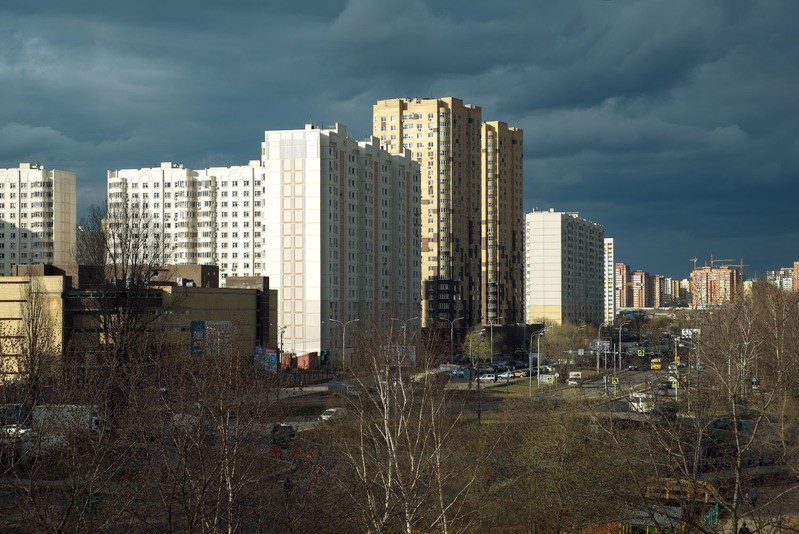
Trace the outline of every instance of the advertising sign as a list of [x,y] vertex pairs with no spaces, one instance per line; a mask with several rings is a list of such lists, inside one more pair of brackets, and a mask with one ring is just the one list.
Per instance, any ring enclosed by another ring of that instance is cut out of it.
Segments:
[[191,321],[191,350],[192,354],[227,353],[232,349],[232,341],[233,329],[231,321]]

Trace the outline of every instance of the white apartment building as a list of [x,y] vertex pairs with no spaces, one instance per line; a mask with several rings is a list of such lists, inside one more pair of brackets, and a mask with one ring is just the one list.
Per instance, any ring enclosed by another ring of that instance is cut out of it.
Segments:
[[604,268],[603,273],[604,281],[603,322],[610,325],[614,320],[616,315],[615,288],[615,276],[616,272],[615,267],[615,238],[604,238]]
[[565,322],[575,323],[586,322],[598,324],[603,320],[604,266],[604,229],[599,225],[580,218],[578,213],[550,211],[535,211],[525,215],[525,303],[527,323],[552,322],[558,324]]
[[54,263],[71,263],[75,245],[76,215],[76,175],[72,172],[57,170],[49,170],[40,164],[21,163],[19,168],[0,169],[0,275],[11,275],[13,264]]
[[108,172],[108,207],[111,214],[122,209],[128,209],[131,215],[151,217],[155,223],[161,225],[170,256],[169,264],[215,264],[220,266],[220,277],[260,275],[261,267],[261,198],[264,174],[259,161],[253,161],[245,166],[221,167],[193,170],[176,163],[166,162],[155,168],[125,169]]
[[[335,366],[342,363],[344,337],[348,346],[353,346],[358,336],[368,334],[373,329],[389,329],[393,318],[406,320],[420,315],[421,262],[420,257],[420,168],[407,151],[395,155],[381,149],[377,138],[359,142],[349,137],[345,126],[338,124],[334,128],[322,129],[309,125],[301,130],[267,131],[262,146],[262,164],[265,170],[262,217],[264,237],[262,274],[270,278],[270,287],[278,290],[278,326],[283,332],[284,351],[300,354],[331,348]],[[410,340],[413,321],[408,326]]]

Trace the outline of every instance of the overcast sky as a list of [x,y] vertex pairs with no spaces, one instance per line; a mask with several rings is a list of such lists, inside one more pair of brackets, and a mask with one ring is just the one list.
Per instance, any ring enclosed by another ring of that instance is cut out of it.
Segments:
[[0,10],[0,168],[33,162],[78,173],[79,216],[105,196],[106,169],[149,167],[161,161],[179,162],[191,168],[237,165],[258,158],[264,130],[302,128],[305,123],[346,124],[355,138],[371,135],[371,107],[379,98],[455,96],[483,108],[483,120],[502,120],[525,131],[525,207],[578,212],[617,239],[617,260],[652,273],[681,278],[689,275],[692,256],[743,259],[749,277],[799,261],[799,3],[795,0],[490,0],[323,0],[272,1],[138,0],[134,2],[39,0],[4,0]]

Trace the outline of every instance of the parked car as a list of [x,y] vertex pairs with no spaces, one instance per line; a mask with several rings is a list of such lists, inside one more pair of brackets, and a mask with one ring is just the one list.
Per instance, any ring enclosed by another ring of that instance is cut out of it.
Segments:
[[632,365],[628,365],[628,370],[633,371],[637,371],[639,370],[639,366],[635,364],[630,364]]
[[461,367],[450,371],[450,375],[454,377],[464,378],[465,369]]
[[296,438],[297,432],[293,426],[286,424],[280,423],[273,425],[271,432],[271,444],[280,448],[288,448],[291,442]]
[[325,422],[338,419],[344,418],[348,413],[346,408],[342,407],[327,408],[319,417],[319,422]]
[[507,370],[502,372],[497,375],[497,378],[505,380],[516,377],[515,376],[515,371],[510,369]]
[[524,377],[528,377],[530,376],[530,372],[529,368],[525,369],[526,368],[518,368],[514,370],[514,377],[520,378]]
[[485,382],[489,381],[496,382],[498,379],[496,374],[492,373],[485,373],[478,376],[478,380]]

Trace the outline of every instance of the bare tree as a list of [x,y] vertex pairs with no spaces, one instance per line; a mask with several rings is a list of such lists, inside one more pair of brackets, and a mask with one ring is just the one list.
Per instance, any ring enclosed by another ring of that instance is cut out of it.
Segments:
[[325,475],[347,502],[346,517],[355,530],[366,532],[454,532],[462,530],[470,518],[464,503],[476,479],[475,464],[458,462],[458,440],[461,430],[462,401],[448,398],[442,381],[426,367],[428,351],[414,364],[392,348],[398,345],[390,334],[381,336],[373,334],[368,341],[360,343],[352,377],[362,394],[346,396],[345,404],[353,414],[352,420],[339,425],[331,446],[339,462],[330,466]]

